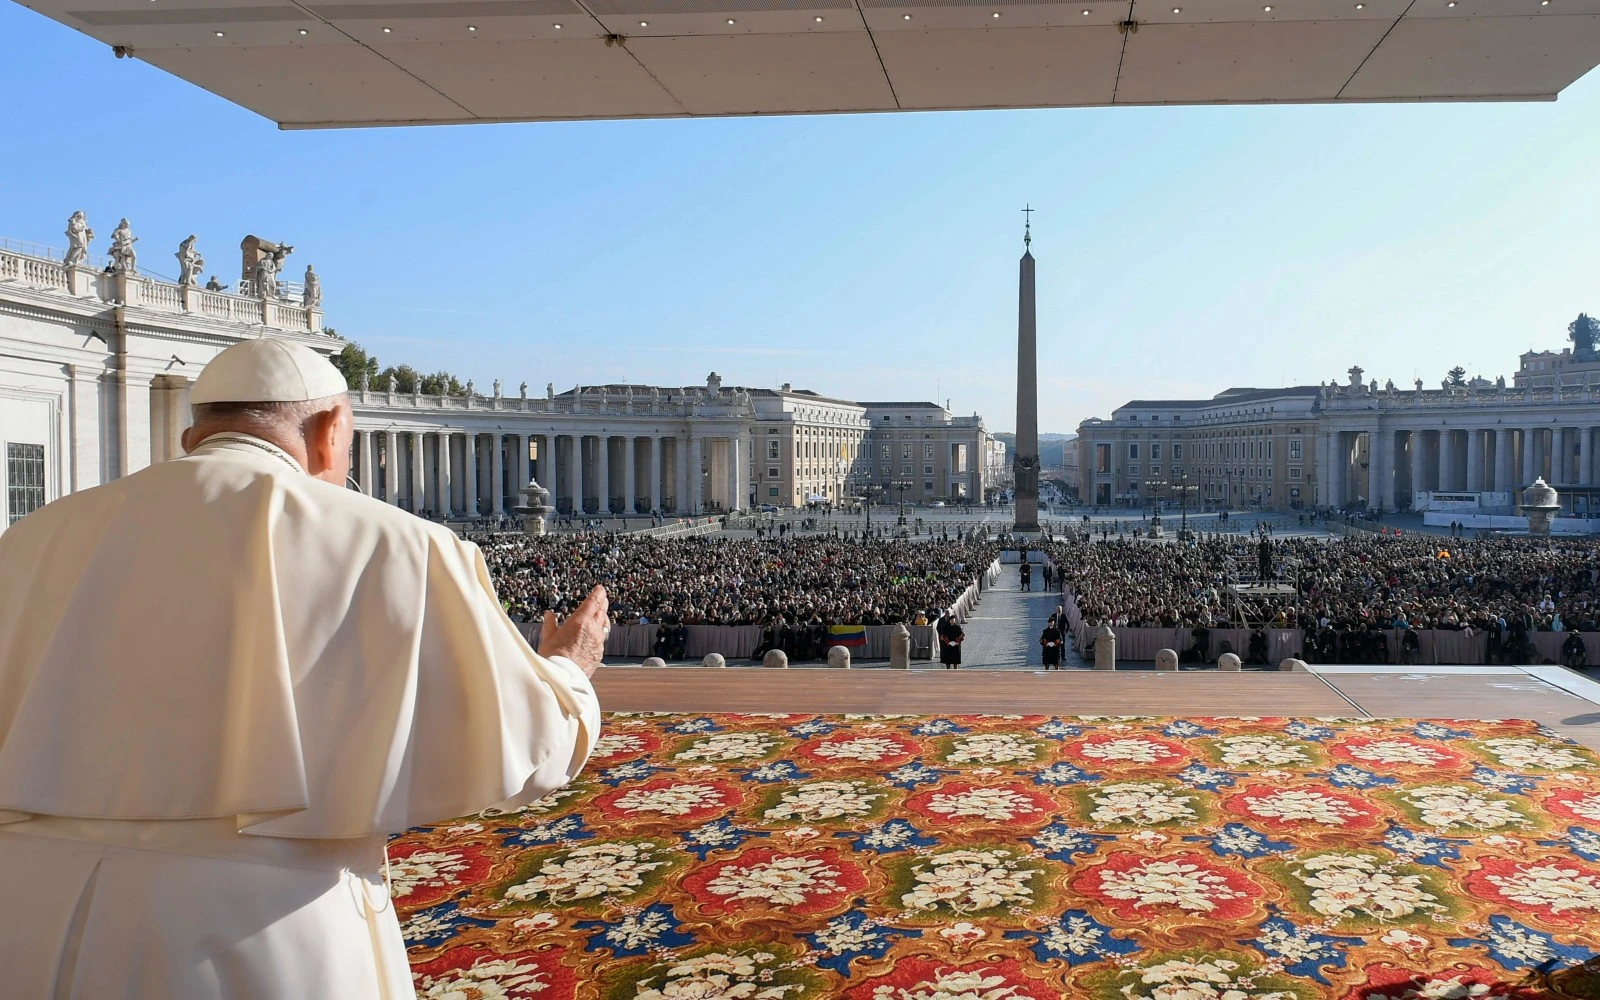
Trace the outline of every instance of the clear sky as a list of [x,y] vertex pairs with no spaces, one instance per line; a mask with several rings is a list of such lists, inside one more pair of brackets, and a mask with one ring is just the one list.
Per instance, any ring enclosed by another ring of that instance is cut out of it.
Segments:
[[1553,104],[1382,105],[1060,110],[281,132],[270,122],[12,3],[0,3],[0,234],[60,247],[66,216],[82,207],[104,245],[119,216],[131,219],[145,266],[175,274],[175,245],[191,232],[222,281],[238,280],[238,241],[248,233],[295,244],[289,277],[313,262],[323,278],[328,322],[390,362],[533,389],[609,380],[693,385],[715,368],[729,385],[788,382],[846,399],[948,399],[956,412],[981,412],[993,431],[1013,428],[1017,260],[1024,203],[1035,206],[1042,431],[1067,431],[1129,399],[1213,394],[1225,388],[1340,380],[1351,363],[1405,387],[1418,375],[1435,386],[1450,366],[1509,376],[1521,350],[1564,347],[1566,323],[1600,305],[1600,73],[1591,72]]

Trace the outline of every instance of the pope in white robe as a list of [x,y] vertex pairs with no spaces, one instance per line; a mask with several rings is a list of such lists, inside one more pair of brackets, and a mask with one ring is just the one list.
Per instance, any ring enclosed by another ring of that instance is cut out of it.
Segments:
[[598,703],[588,679],[604,649],[605,595],[599,590],[534,652],[502,611],[478,549],[443,527],[347,489],[352,420],[342,375],[312,350],[266,338],[222,351],[193,385],[196,424],[184,435],[187,456],[51,503],[0,534],[0,995],[11,1000],[354,1000],[414,997],[403,941],[384,881],[386,834],[495,806],[509,809],[542,797],[577,775],[599,735]]

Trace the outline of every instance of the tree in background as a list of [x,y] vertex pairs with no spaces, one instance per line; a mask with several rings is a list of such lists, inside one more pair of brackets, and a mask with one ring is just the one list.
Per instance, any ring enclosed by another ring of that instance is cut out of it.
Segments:
[[1569,336],[1574,345],[1575,353],[1582,355],[1593,354],[1600,343],[1600,322],[1580,312],[1576,320],[1569,324]]
[[[422,374],[407,364],[381,368],[377,356],[368,352],[354,341],[349,341],[342,351],[329,359],[343,373],[349,390],[360,391],[363,372],[367,377],[370,390],[387,391],[390,377],[394,377],[397,391],[408,394],[418,391],[427,395],[465,396],[465,386],[452,374],[443,370],[430,374]],[[331,327],[327,332],[331,335],[336,335]]]
[[1447,384],[1453,388],[1458,388],[1465,387],[1466,383],[1466,371],[1463,367],[1458,365],[1447,372]]

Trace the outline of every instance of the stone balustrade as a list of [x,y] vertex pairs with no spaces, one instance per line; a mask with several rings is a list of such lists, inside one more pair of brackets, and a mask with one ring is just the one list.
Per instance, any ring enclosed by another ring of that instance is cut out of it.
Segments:
[[322,311],[275,298],[256,298],[182,285],[141,274],[109,273],[7,249],[0,249],[0,282],[9,282],[40,291],[174,315],[190,314],[225,323],[264,327],[273,330],[298,333],[318,333],[322,331]]

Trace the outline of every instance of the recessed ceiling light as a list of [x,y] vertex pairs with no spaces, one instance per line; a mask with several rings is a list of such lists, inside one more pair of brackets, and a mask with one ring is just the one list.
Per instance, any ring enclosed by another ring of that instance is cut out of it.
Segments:
[[1181,7],[1175,7],[1171,9],[1173,14],[1177,14],[1181,13]]
[[1266,5],[1262,8],[1264,12],[1269,12],[1274,8],[1270,5]]
[[388,27],[383,27],[382,32],[386,34],[388,33],[392,33],[392,28]]
[[992,18],[1001,18],[1001,13],[997,11],[992,13]]
[[908,14],[903,14],[903,20],[912,20],[912,15]]
[[736,19],[732,18],[728,18],[726,22],[727,24],[732,25],[736,23]]
[[214,31],[215,37],[225,37],[225,33],[220,30]]
[[554,29],[558,30],[562,29],[563,25],[558,23],[553,24]]
[[298,35],[304,36],[308,34],[308,29],[301,28],[303,29],[298,29]]
[[477,28],[473,25],[468,25],[466,29],[470,32],[476,32]]
[[1456,4],[1455,0],[1448,0],[1447,7],[1453,8]]
[[1090,10],[1085,8],[1082,12],[1082,16],[1090,16]]
[[824,16],[819,15],[814,18],[815,21],[820,23],[824,21]]
[[1362,3],[1355,4],[1355,8],[1359,10],[1363,9],[1366,5]]
[[640,21],[639,24],[640,27],[648,27],[648,21]]

